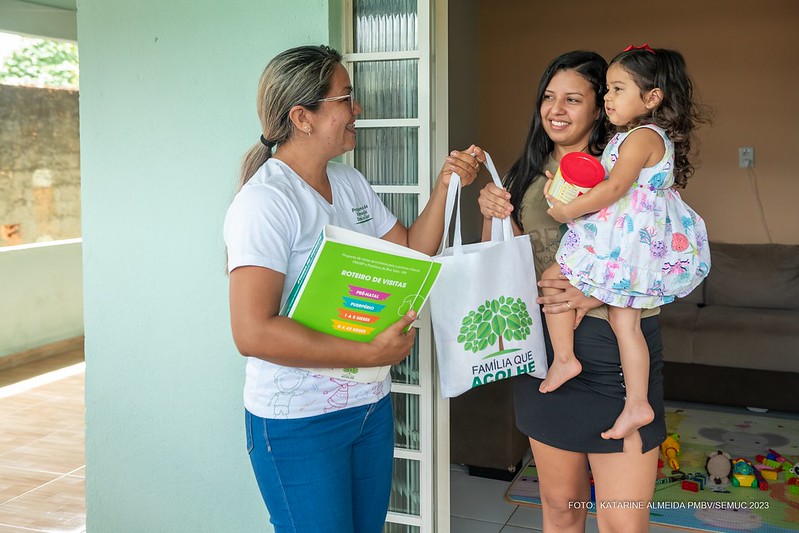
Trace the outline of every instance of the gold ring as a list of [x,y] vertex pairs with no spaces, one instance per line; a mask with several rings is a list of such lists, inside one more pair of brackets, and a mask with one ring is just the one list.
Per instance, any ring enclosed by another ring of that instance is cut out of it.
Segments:
[[566,303],[568,310],[571,310],[571,306],[569,301],[564,302]]

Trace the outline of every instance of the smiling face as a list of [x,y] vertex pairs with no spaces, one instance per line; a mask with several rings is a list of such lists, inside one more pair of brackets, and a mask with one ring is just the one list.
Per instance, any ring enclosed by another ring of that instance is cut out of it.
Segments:
[[[349,97],[338,100],[324,101],[319,103],[319,109],[310,113],[313,117],[311,139],[318,144],[319,149],[325,152],[328,156],[328,160],[354,149],[356,134],[354,125],[356,117],[362,112],[360,105],[354,100],[351,106]],[[330,88],[324,98],[334,98],[352,93],[352,85],[347,71],[340,63],[336,67],[331,79]]]
[[596,106],[596,95],[591,85],[585,78],[575,71],[571,70],[560,70],[553,76],[546,88],[541,101],[540,110],[543,129],[555,145],[555,154],[556,159],[570,152],[583,150],[587,147],[592,129],[600,113],[600,109]]
[[607,82],[608,90],[604,98],[607,116],[611,123],[617,126],[625,126],[637,119],[650,113],[651,108],[645,100],[648,95],[642,95],[641,90],[636,84],[632,76],[622,67],[617,63],[613,63],[607,71]]

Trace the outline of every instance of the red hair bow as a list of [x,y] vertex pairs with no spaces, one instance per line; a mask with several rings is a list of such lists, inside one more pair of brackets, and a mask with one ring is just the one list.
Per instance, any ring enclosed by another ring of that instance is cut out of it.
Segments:
[[645,50],[650,52],[654,54],[655,52],[648,44],[644,44],[639,46],[630,45],[622,51],[626,52],[634,50]]

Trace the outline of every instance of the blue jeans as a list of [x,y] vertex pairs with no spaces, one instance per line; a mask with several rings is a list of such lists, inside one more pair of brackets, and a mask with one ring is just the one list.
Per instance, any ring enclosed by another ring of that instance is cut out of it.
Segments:
[[244,409],[248,451],[256,478],[276,533],[379,533],[383,529],[389,501],[393,462],[393,418],[390,394],[376,403],[342,410],[312,417],[293,419],[263,419]]

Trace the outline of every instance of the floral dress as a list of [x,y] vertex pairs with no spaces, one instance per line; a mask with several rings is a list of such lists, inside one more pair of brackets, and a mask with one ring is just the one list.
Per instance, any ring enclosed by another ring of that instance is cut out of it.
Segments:
[[[663,129],[653,125],[644,125],[662,136],[666,149],[663,159],[652,167],[644,168],[630,190],[616,202],[608,207],[573,221],[561,242],[557,258],[563,272],[574,286],[609,305],[617,307],[652,308],[668,303],[691,292],[710,271],[710,254],[704,222],[682,199],[674,188],[674,145]],[[621,143],[635,129],[615,135],[604,150],[601,161],[608,175],[616,162]]]

